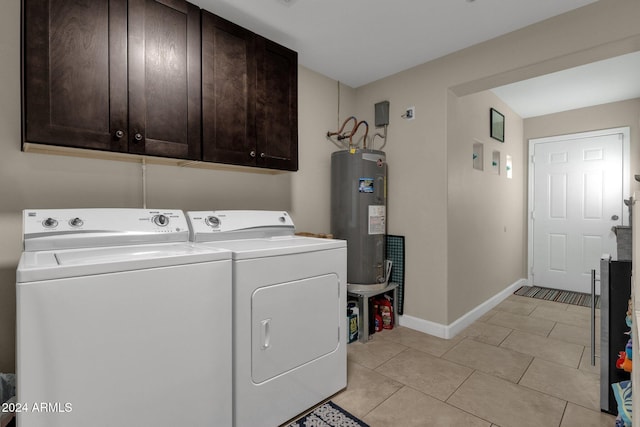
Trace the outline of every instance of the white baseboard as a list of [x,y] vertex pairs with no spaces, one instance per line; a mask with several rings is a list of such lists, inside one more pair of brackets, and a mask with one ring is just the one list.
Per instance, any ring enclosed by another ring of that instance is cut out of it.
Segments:
[[454,337],[463,330],[492,309],[505,299],[521,286],[529,284],[526,279],[520,279],[500,292],[457,319],[449,325],[445,325],[415,317],[408,315],[403,315],[399,316],[399,325],[445,339],[449,339]]
[[405,327],[421,332],[441,338],[445,338],[447,333],[447,326],[445,325],[430,321],[415,317],[406,314],[402,314],[404,315],[399,316],[399,325]]

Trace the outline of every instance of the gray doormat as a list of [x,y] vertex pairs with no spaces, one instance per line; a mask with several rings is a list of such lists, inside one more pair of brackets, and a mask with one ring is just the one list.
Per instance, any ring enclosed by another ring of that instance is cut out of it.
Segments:
[[[587,307],[591,307],[591,294],[579,293],[580,292],[565,291],[554,289],[535,286],[523,286],[513,293],[522,296],[553,301],[569,304]],[[596,308],[600,308],[600,296],[596,295]]]
[[303,427],[307,426],[322,427],[369,427],[368,425],[332,402],[328,401],[314,409],[314,410],[297,420],[287,425],[287,427]]

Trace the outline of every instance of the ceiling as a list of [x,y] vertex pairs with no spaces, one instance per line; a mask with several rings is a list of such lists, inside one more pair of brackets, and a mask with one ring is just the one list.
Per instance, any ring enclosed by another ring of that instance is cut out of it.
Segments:
[[[301,65],[355,88],[459,50],[592,3],[597,0],[319,0],[190,0],[195,4],[233,22],[297,51]],[[568,90],[568,83],[582,82],[582,86],[574,85],[576,93],[563,93],[562,98],[582,99],[601,83],[592,82],[605,69],[611,75],[609,66],[594,68],[583,66],[564,79],[560,73],[496,89],[495,93],[523,117],[549,113],[548,107],[558,108],[562,104],[561,99],[554,100],[551,95],[560,93],[557,84]],[[615,70],[626,69],[626,64],[614,63]],[[537,100],[549,101],[545,110]],[[530,89],[538,98],[528,98]],[[546,88],[550,91],[545,96],[540,88]],[[611,93],[612,89],[603,87],[604,93]],[[638,67],[637,57],[632,64]],[[625,91],[618,85],[617,91]]]
[[492,89],[492,91],[516,112],[521,118],[527,118],[585,107],[636,98],[640,97],[640,52],[636,52],[538,77]]

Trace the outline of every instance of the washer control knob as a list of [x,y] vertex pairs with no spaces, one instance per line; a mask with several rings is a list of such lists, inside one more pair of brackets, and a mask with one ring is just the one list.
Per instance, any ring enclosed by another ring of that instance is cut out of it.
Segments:
[[54,219],[49,217],[50,218],[45,219],[42,223],[45,228],[53,228],[57,226],[58,225],[58,221]]
[[73,218],[74,219],[69,220],[69,225],[73,227],[79,227],[83,225],[83,220],[77,217]]
[[159,215],[155,215],[152,219],[155,224],[159,226],[163,227],[167,226],[169,222],[169,218],[167,216],[160,214]]
[[220,225],[220,221],[218,217],[214,216],[210,216],[206,218],[205,222],[210,226],[214,228],[218,228]]
[[280,216],[282,217],[279,217],[279,220],[281,223],[285,223],[286,221],[285,217],[284,216]]

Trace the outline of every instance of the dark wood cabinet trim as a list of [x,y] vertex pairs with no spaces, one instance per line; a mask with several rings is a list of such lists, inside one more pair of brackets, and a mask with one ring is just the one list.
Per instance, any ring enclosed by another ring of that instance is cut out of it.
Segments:
[[127,28],[127,7],[126,2],[120,1],[115,2],[110,2],[109,31],[110,42],[109,44],[111,53],[109,63],[109,72],[111,79],[110,101],[111,105],[111,132],[113,143],[118,145],[118,151],[128,151],[128,127],[127,58],[128,44],[126,28]]
[[202,159],[202,69],[201,48],[202,38],[200,9],[196,6],[189,3],[188,8],[187,57],[188,83],[188,144],[189,148],[188,159]]

